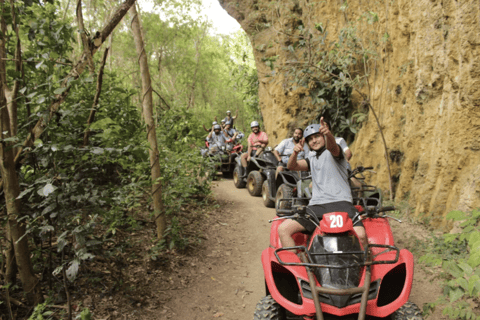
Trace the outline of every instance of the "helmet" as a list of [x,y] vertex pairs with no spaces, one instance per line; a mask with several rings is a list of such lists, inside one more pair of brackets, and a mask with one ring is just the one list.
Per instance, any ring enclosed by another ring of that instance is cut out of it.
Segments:
[[232,112],[230,111],[229,109],[226,113],[228,114]]
[[215,120],[212,124],[213,125],[217,125],[218,124]]
[[307,127],[304,131],[304,135],[303,133],[304,138],[306,138],[316,133],[318,133],[321,127],[321,125],[319,124],[312,124],[308,126]]
[[252,121],[251,124],[251,128],[255,127],[259,127],[259,123],[256,121]]
[[221,122],[224,123],[225,121],[225,119],[222,119]]
[[231,121],[227,121],[226,120],[225,125],[231,125]]
[[221,130],[221,126],[217,124],[215,125],[214,125],[213,129],[216,130]]

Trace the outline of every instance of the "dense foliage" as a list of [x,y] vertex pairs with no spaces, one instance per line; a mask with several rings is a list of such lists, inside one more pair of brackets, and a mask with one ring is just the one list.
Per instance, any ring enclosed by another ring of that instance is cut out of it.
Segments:
[[447,219],[451,222],[455,222],[458,228],[456,232],[447,233],[440,236],[433,236],[433,245],[429,248],[431,252],[427,253],[420,258],[420,262],[423,262],[429,266],[436,266],[442,268],[441,275],[444,280],[443,291],[443,295],[436,301],[424,307],[428,313],[432,307],[440,306],[444,315],[446,315],[451,319],[460,319],[464,320],[469,319],[480,319],[480,313],[478,309],[480,293],[480,231],[479,227],[480,217],[480,208],[471,212],[453,211],[447,215]]

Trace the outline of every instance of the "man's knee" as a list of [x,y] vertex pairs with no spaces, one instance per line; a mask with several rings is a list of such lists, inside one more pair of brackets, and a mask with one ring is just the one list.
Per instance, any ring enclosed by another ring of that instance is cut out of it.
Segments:
[[305,228],[299,223],[297,221],[288,219],[283,222],[283,223],[279,225],[278,229],[277,233],[278,231],[279,236],[288,236],[290,237],[295,233],[305,230]]
[[290,230],[288,221],[284,221],[284,223],[280,224],[277,231],[280,238],[281,237],[290,237],[292,234]]
[[354,227],[355,232],[356,232],[358,237],[362,243],[364,245],[368,244],[366,235],[365,228],[363,227]]

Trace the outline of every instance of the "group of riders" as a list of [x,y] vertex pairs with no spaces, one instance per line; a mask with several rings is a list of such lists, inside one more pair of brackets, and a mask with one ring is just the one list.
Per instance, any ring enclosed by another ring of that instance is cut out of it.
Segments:
[[214,152],[224,145],[228,142],[235,142],[241,140],[245,136],[241,132],[236,130],[233,126],[234,122],[238,115],[238,114],[232,117],[231,115],[231,111],[227,111],[227,114],[225,118],[221,120],[220,124],[216,121],[212,122],[212,127],[209,129],[203,126],[205,131],[209,133],[206,140],[209,144],[209,151]]
[[[310,124],[304,131],[301,127],[295,129],[292,137],[284,140],[276,146],[273,152],[278,161],[277,172],[287,169],[297,171],[310,171],[312,179],[312,196],[309,202],[308,210],[312,210],[320,221],[324,214],[332,212],[347,212],[354,224],[354,228],[361,242],[366,245],[366,236],[362,221],[358,218],[359,214],[353,204],[353,199],[351,189],[351,184],[356,185],[357,181],[349,180],[349,172],[351,168],[349,163],[352,153],[343,138],[334,136],[331,131],[331,127],[327,120],[322,117],[319,124]],[[241,178],[245,177],[248,163],[253,156],[259,156],[265,149],[269,143],[267,133],[260,130],[259,122],[253,121],[250,126],[252,131],[248,137],[248,151],[241,155]],[[301,218],[299,219],[288,219],[280,225],[278,231],[281,242],[284,247],[292,247],[296,244],[291,236],[298,232],[312,232],[316,227],[309,219]],[[237,133],[232,127],[237,115],[232,117],[231,112],[227,110],[227,117],[223,119],[221,125],[214,122],[207,139],[211,143],[225,143],[226,139],[235,138]]]

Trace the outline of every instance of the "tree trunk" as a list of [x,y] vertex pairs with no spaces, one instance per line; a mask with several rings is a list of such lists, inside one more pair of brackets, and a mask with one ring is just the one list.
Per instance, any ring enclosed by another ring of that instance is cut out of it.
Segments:
[[[0,143],[0,172],[3,180],[7,217],[8,220],[7,227],[8,242],[13,244],[13,249],[15,260],[23,287],[29,301],[34,304],[42,302],[43,298],[38,280],[33,271],[27,239],[25,236],[25,224],[17,221],[22,217],[20,209],[20,203],[17,199],[20,189],[14,161],[14,150],[11,143],[6,142],[3,140],[12,137],[11,121],[5,93],[7,87],[3,77],[0,77],[0,136],[2,140]],[[0,59],[0,74],[4,74],[6,71],[5,61]],[[2,31],[0,42],[1,52],[5,52],[4,41],[4,34]],[[11,260],[13,256],[11,254],[7,255],[10,260],[7,260],[7,266],[11,266],[15,263]]]
[[158,239],[162,239],[166,225],[161,196],[160,168],[159,161],[159,155],[155,128],[153,116],[153,103],[151,81],[149,70],[147,57],[144,46],[140,23],[140,19],[134,4],[130,9],[132,16],[132,21],[131,25],[137,53],[139,57],[138,59],[140,66],[142,85],[142,104],[143,114],[147,128],[147,136],[150,146],[149,150],[152,180],[152,193],[154,213]]

